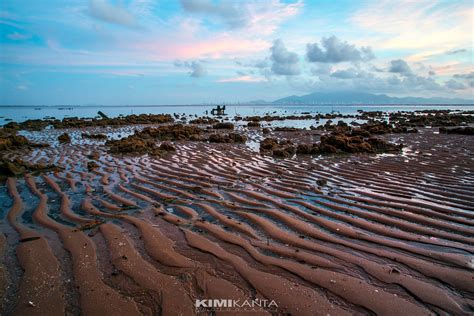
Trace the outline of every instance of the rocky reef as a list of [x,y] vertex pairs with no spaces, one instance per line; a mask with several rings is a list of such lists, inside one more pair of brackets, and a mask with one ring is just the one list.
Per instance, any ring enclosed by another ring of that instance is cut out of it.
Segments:
[[61,120],[56,119],[28,120],[20,123],[14,122],[10,122],[3,127],[20,130],[41,130],[49,126],[51,126],[56,129],[73,128],[96,127],[115,126],[115,127],[119,126],[143,124],[154,124],[171,123],[175,121],[172,116],[168,114],[141,114],[139,115],[135,115],[121,116],[114,118],[103,117],[99,118],[79,118],[77,117],[65,118]]
[[0,150],[3,151],[20,149],[25,148],[29,148],[48,147],[48,144],[42,144],[32,143],[25,137],[21,135],[18,135],[16,130],[12,129],[4,128],[0,128]]
[[441,127],[440,126],[439,131],[441,134],[451,134],[470,135],[474,135],[474,127],[460,127],[452,128]]
[[35,175],[44,172],[55,171],[61,169],[54,165],[49,165],[40,163],[38,164],[34,164],[28,163],[21,159],[17,159],[9,160],[11,159],[0,158],[0,179],[2,180],[8,177],[16,177],[24,175],[26,173],[30,173]]

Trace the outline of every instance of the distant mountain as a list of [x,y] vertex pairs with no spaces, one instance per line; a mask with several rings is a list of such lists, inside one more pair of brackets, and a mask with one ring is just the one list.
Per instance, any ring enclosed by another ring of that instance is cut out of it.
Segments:
[[361,92],[334,92],[326,93],[317,92],[306,95],[300,96],[293,95],[270,102],[274,104],[474,104],[474,100],[469,100],[457,98],[440,98],[436,97],[432,98],[412,97],[391,97],[384,94],[379,95]]

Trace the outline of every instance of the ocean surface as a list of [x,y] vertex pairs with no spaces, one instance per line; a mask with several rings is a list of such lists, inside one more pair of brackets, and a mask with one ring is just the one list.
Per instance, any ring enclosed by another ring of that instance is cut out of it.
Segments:
[[[165,105],[161,106],[102,106],[0,106],[0,125],[13,121],[20,122],[30,119],[38,119],[51,118],[62,119],[66,117],[71,117],[92,118],[97,116],[97,112],[101,111],[110,117],[116,117],[120,115],[141,114],[145,113],[156,114],[183,114],[195,116],[205,116],[207,110],[209,116],[213,105],[177,105],[171,106]],[[391,112],[435,109],[466,110],[474,110],[474,105],[341,105],[230,105],[226,106],[226,114],[230,117],[237,115],[245,116],[270,114],[273,115],[288,115],[306,113],[312,114],[338,112],[342,114],[355,114],[358,110]]]

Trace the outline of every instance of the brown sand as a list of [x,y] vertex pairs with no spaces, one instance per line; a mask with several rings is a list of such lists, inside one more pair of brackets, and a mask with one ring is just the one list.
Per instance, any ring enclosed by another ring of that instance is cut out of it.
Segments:
[[[474,300],[474,138],[464,135],[436,134],[430,129],[421,129],[418,134],[384,135],[387,140],[407,145],[403,153],[379,155],[343,155],[312,159],[309,155],[286,159],[275,159],[259,155],[242,144],[210,144],[199,142],[175,142],[176,151],[159,157],[110,155],[100,141],[82,141],[79,132],[72,130],[72,143],[21,152],[25,161],[57,165],[64,169],[37,176],[28,174],[17,179],[10,177],[2,187],[6,202],[4,230],[13,232],[8,239],[0,234],[0,256],[5,257],[8,249],[14,249],[18,261],[3,260],[0,267],[1,314],[62,315],[66,313],[90,315],[194,315],[196,299],[275,300],[279,309],[265,308],[248,314],[337,315],[351,314],[410,315],[444,314],[467,315],[472,313]],[[40,142],[55,140],[59,132],[45,131]],[[92,159],[99,167],[88,170],[87,165]],[[92,128],[89,133],[102,133],[100,129]],[[297,137],[306,137],[300,130]]]

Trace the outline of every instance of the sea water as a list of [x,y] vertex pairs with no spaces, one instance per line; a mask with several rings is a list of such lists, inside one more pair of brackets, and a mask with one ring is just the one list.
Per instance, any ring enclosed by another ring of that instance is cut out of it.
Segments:
[[[211,110],[216,106],[210,105],[174,105],[140,106],[42,106],[0,106],[0,126],[12,121],[21,122],[30,119],[37,119],[52,118],[61,119],[69,117],[92,118],[97,116],[97,112],[101,111],[110,117],[117,117],[121,115],[140,114],[182,114],[196,116],[206,116],[206,110],[209,117]],[[231,118],[237,115],[241,116],[264,115],[300,115],[304,113],[316,114],[319,113],[323,114],[335,112],[343,114],[356,114],[358,110],[391,112],[402,111],[429,110],[433,109],[438,110],[448,109],[453,110],[474,110],[474,105],[331,105],[227,105],[225,113]]]

